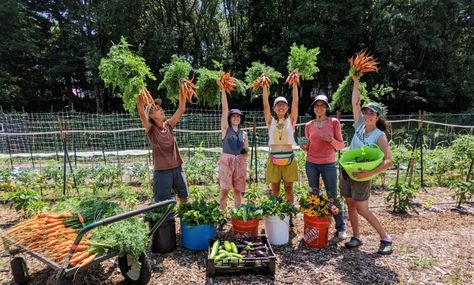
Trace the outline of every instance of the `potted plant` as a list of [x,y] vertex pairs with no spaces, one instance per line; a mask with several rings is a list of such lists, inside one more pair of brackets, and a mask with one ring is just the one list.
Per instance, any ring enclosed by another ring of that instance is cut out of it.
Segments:
[[219,208],[219,204],[215,201],[208,202],[202,199],[187,203],[181,203],[178,208],[177,213],[180,218],[181,222],[182,245],[186,248],[192,250],[206,250],[208,247],[208,239],[215,239],[216,230],[216,226],[224,224],[226,221],[224,216]]
[[259,220],[263,218],[263,210],[251,202],[247,204],[243,204],[238,207],[231,210],[230,213],[233,232],[235,238],[254,237],[258,237],[258,230]]
[[308,193],[300,199],[300,209],[304,216],[304,241],[307,246],[314,248],[322,248],[327,247],[328,237],[329,220],[328,217],[339,214],[339,210],[336,205],[337,199],[330,197],[326,194]]
[[158,209],[154,211],[148,212],[144,217],[144,221],[148,223],[151,231],[155,227],[156,223],[161,222],[161,224],[153,233],[152,238],[151,251],[154,253],[164,253],[171,252],[175,250],[177,246],[176,241],[176,230],[174,214],[171,210],[172,207],[168,208],[163,207]]
[[271,196],[271,197],[264,199],[260,202],[260,206],[263,211],[265,227],[269,242],[274,245],[282,245],[288,243],[289,239],[289,219],[291,214],[295,214],[299,211],[291,204],[289,202],[278,196]]

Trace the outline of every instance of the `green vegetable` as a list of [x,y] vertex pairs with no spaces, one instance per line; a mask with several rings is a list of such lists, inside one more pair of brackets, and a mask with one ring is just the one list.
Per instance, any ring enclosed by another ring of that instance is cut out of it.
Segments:
[[158,90],[166,89],[167,93],[167,98],[173,103],[177,102],[180,91],[181,83],[182,79],[187,79],[192,69],[190,63],[183,57],[179,57],[173,54],[171,63],[167,64],[159,71],[165,74],[162,81],[158,86]]
[[260,207],[261,207],[263,211],[263,215],[268,216],[278,216],[283,220],[287,214],[294,214],[298,213],[298,210],[291,204],[280,196],[272,196],[270,197],[265,199],[260,202]]
[[262,75],[266,75],[270,80],[270,85],[276,83],[278,83],[278,79],[282,78],[282,74],[273,68],[259,62],[253,62],[250,68],[249,67],[245,73],[245,80],[247,84],[248,85],[249,85],[255,81],[256,79]]
[[298,46],[294,42],[290,49],[287,66],[289,73],[298,68],[300,76],[304,80],[310,80],[314,79],[314,74],[320,71],[316,65],[317,61],[317,56],[319,53],[319,47],[308,50],[304,45]]
[[247,221],[253,219],[262,219],[263,217],[263,211],[253,203],[249,203],[247,204],[243,204],[241,205],[237,208],[233,208],[230,212],[230,216],[236,219],[242,220],[243,221]]
[[224,247],[227,252],[231,252],[232,251],[232,247],[229,241],[225,240],[227,241],[224,241]]
[[112,46],[106,58],[102,58],[99,67],[99,72],[100,76],[104,81],[106,85],[111,85],[114,89],[118,87],[122,93],[123,105],[125,109],[131,114],[135,114],[137,99],[140,90],[146,88],[146,78],[156,80],[156,77],[152,73],[142,57],[133,54],[129,49],[129,45],[124,37],[122,37],[119,43]]
[[210,256],[210,258],[214,258],[216,255],[218,251],[219,247],[219,242],[220,244],[219,240],[216,240],[213,244]]
[[217,71],[206,69],[208,68],[202,68],[198,69],[197,74],[198,72],[198,78],[196,82],[197,93],[199,100],[210,107],[215,107],[220,105],[220,91],[218,86],[217,81],[223,73],[222,71]]
[[177,213],[181,220],[182,221],[187,222],[188,225],[194,225],[207,224],[216,225],[225,224],[226,220],[223,214],[219,208],[219,204],[215,201],[208,202],[202,199],[199,199],[192,202],[186,203],[181,203],[178,208]]
[[236,244],[233,242],[230,243],[231,245],[232,252],[237,254],[238,252],[238,250]]

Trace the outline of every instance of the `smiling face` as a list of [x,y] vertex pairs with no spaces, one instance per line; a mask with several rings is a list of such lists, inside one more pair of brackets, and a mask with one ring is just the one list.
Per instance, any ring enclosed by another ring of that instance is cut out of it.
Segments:
[[372,110],[368,108],[364,108],[362,111],[362,113],[364,120],[366,126],[371,127],[375,127],[378,120],[379,116],[377,113]]
[[277,116],[277,117],[281,119],[285,117],[289,109],[289,107],[287,103],[283,102],[278,102],[273,108],[273,110]]
[[323,118],[326,116],[327,110],[328,109],[326,103],[323,101],[316,101],[316,103],[314,105],[313,110],[317,118]]
[[232,127],[238,127],[240,125],[241,121],[241,116],[238,114],[233,114],[231,115],[229,120]]
[[166,120],[165,119],[165,113],[161,106],[155,105],[150,109],[150,112],[149,117],[155,120],[162,121]]

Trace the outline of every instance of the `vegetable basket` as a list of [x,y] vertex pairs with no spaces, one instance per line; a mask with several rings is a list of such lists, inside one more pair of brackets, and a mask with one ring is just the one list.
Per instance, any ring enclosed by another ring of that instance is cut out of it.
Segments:
[[369,177],[361,179],[358,179],[353,176],[353,172],[366,171],[370,171],[374,169],[379,166],[383,162],[384,154],[377,145],[371,145],[355,149],[347,150],[344,152],[339,160],[340,165],[341,165],[350,177],[352,179],[356,181],[367,181],[373,178],[374,176]]
[[276,268],[276,256],[266,236],[264,234],[257,237],[250,237],[243,239],[228,239],[237,245],[240,254],[243,250],[242,246],[254,244],[261,248],[265,248],[266,252],[264,254],[253,256],[248,256],[242,259],[236,260],[231,258],[218,260],[217,258],[211,258],[211,254],[215,239],[209,241],[209,248],[208,250],[206,276],[213,277],[217,275],[238,274],[268,274],[274,277]]

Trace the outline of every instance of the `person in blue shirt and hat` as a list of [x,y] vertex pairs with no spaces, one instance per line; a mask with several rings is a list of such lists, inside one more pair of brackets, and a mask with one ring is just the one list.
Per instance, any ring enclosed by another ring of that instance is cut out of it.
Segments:
[[237,207],[241,205],[242,201],[242,195],[245,191],[246,187],[248,147],[249,146],[247,133],[241,129],[245,119],[244,114],[238,109],[233,109],[229,110],[227,99],[227,95],[219,80],[218,82],[221,92],[221,102],[222,106],[221,123],[221,135],[223,146],[223,151],[219,163],[219,176],[220,198],[220,209],[225,210],[227,202],[228,193],[233,189],[234,199],[234,206]]
[[[354,121],[353,125],[355,132],[350,145],[350,149],[354,149],[376,144],[384,154],[383,162],[374,169],[370,171],[364,171],[354,172],[353,176],[357,179],[369,178],[383,172],[392,166],[392,156],[386,134],[387,125],[383,108],[378,103],[372,102],[365,104],[361,107],[361,102],[359,90],[359,77],[355,75],[352,76],[353,81],[352,102]],[[359,215],[366,219],[371,226],[376,230],[380,237],[380,246],[378,252],[380,254],[388,254],[392,253],[392,239],[387,233],[376,216],[369,210],[369,201],[371,181],[356,181],[350,178],[348,174],[342,168],[340,178],[340,191],[347,204],[349,217],[353,233],[352,239],[345,243],[345,247],[351,249],[356,248],[363,244],[359,227]]]

